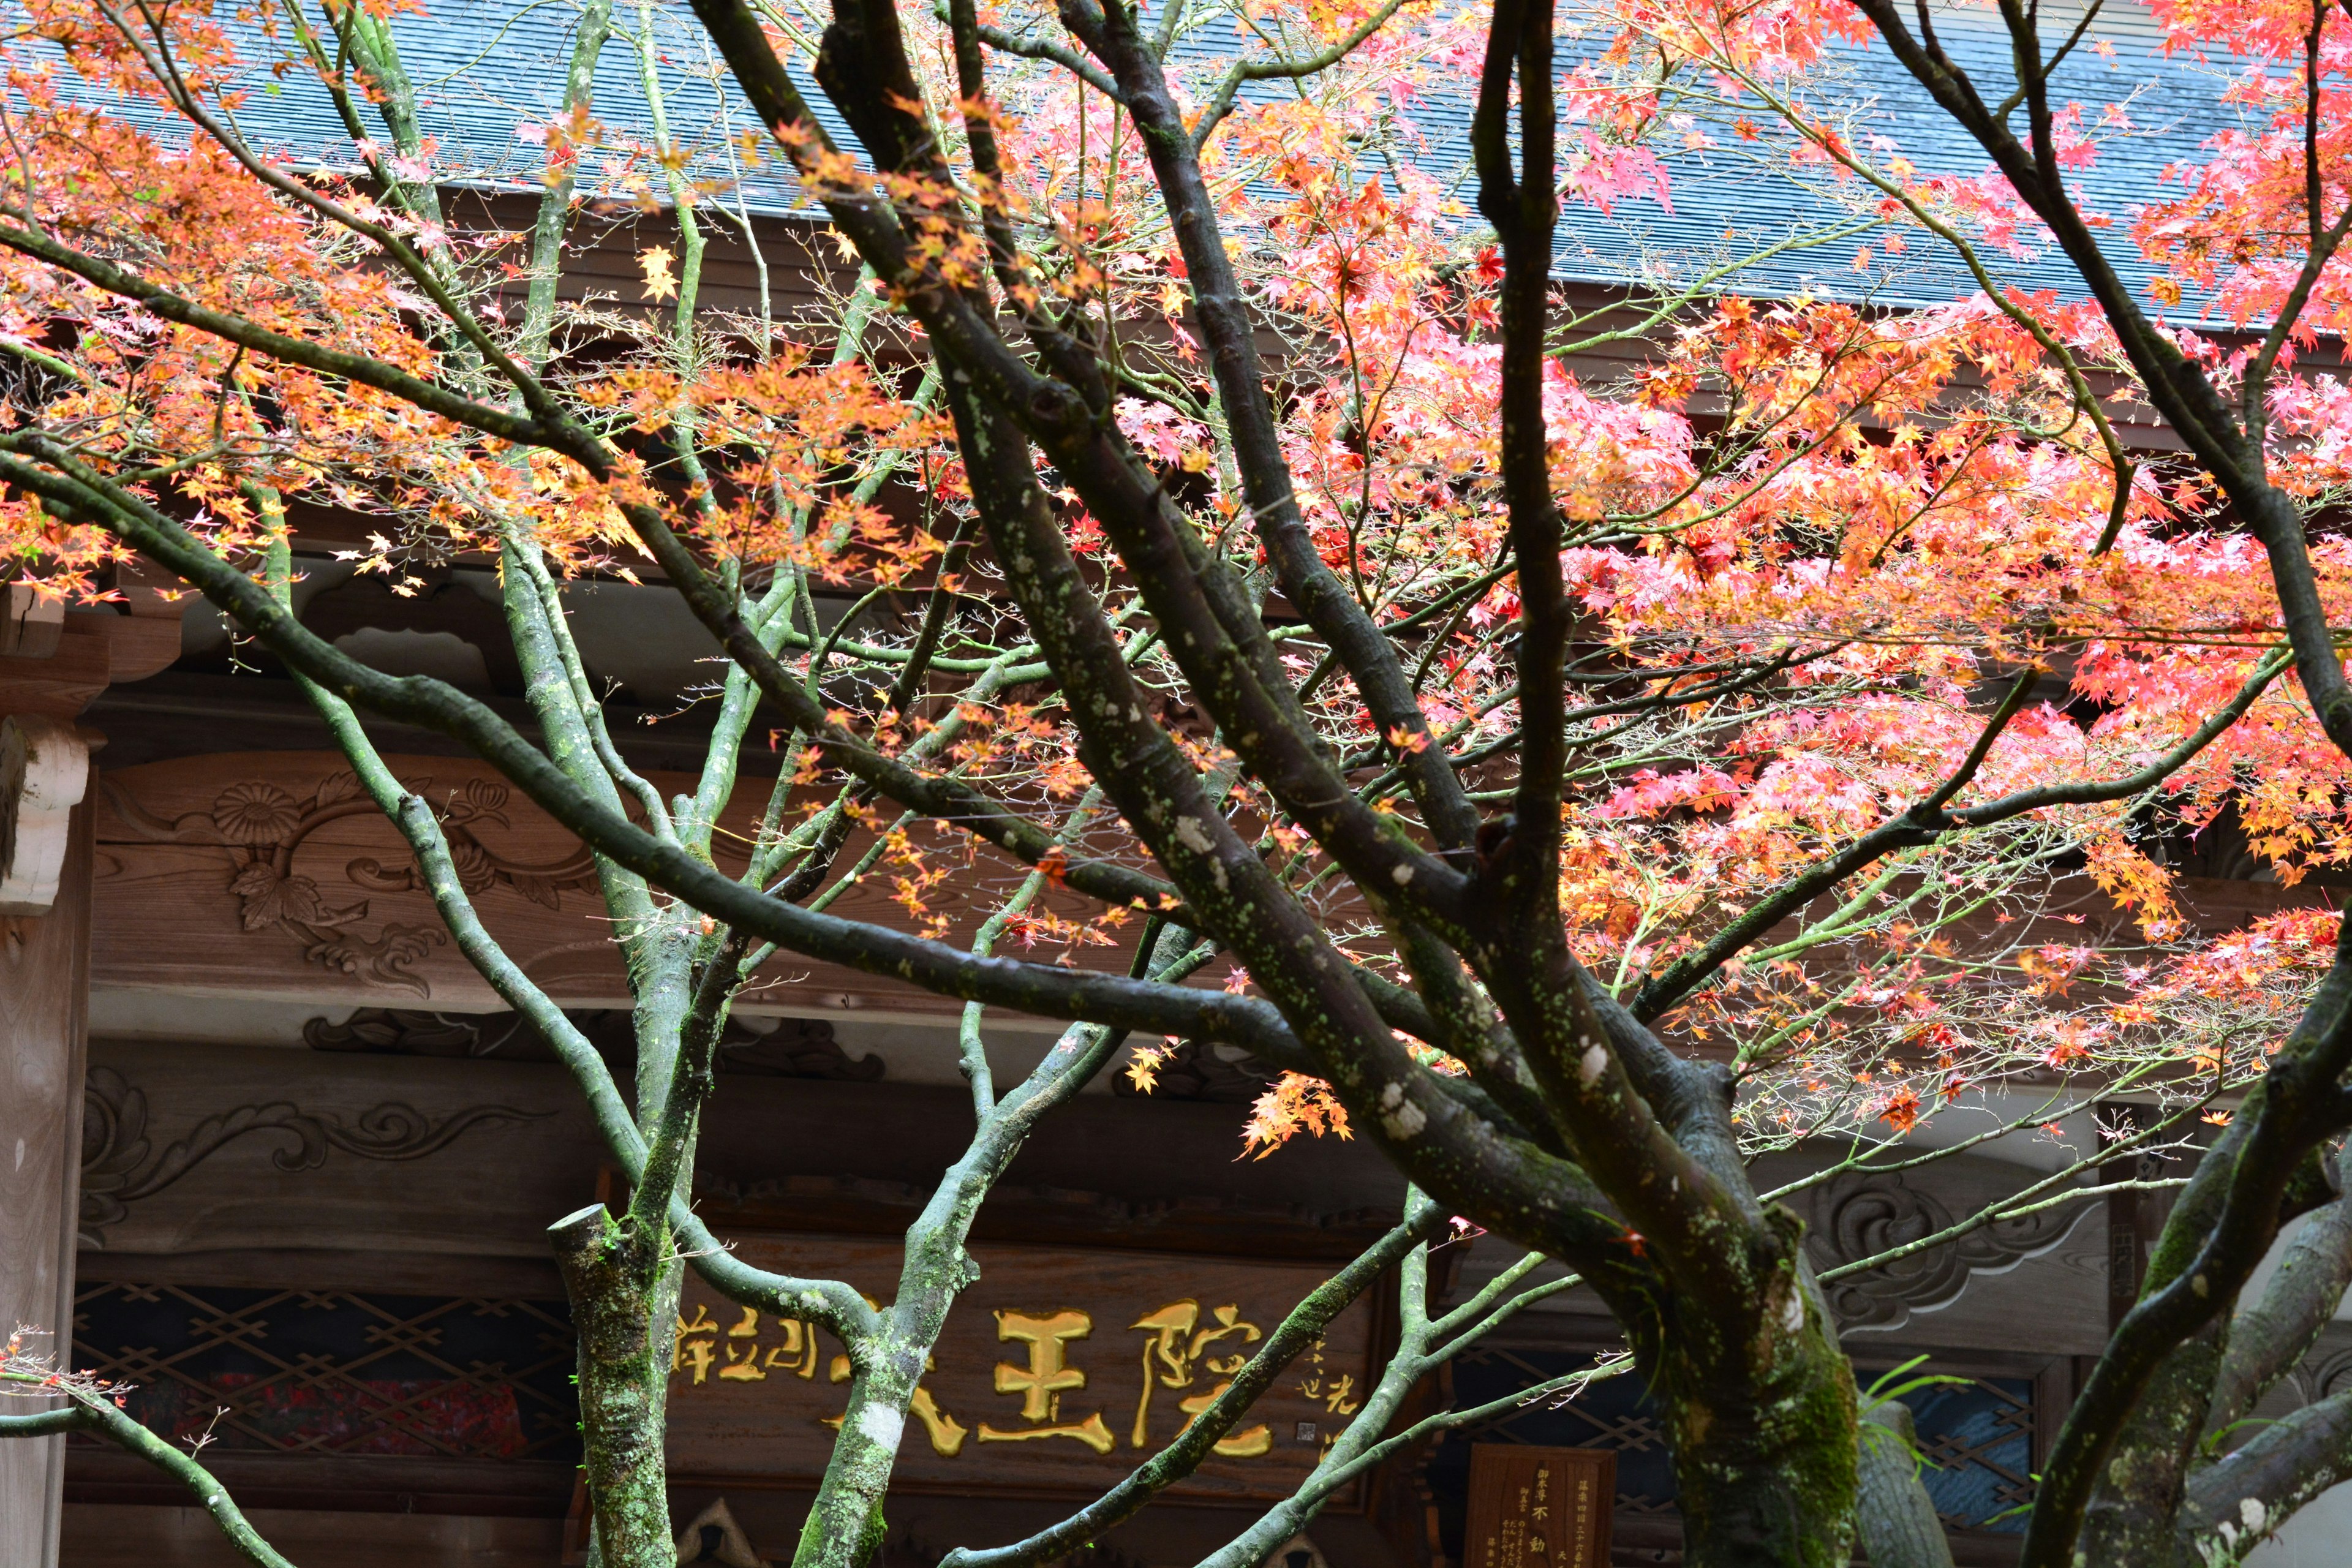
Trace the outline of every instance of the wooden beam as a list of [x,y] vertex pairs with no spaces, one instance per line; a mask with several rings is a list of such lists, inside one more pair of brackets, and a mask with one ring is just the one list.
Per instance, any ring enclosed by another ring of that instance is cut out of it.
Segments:
[[182,635],[176,611],[150,591],[141,590],[127,616],[103,611],[67,611],[39,637],[27,637],[21,624],[0,637],[0,713],[37,714],[68,721],[77,716],[111,684],[134,681],[162,671],[178,657]]
[[[343,758],[331,752],[214,752],[109,771],[99,783],[96,982],[100,987],[453,1010],[495,1009],[500,1001],[451,942],[397,831],[361,792]],[[386,763],[440,812],[484,922],[530,977],[566,1006],[626,1006],[630,995],[586,852],[577,840],[478,760],[392,754]],[[886,1013],[945,1022],[961,1016],[961,1004],[891,980],[785,955],[769,964],[741,999],[747,1007],[818,1016]],[[972,872],[932,896],[954,942],[963,942],[1023,868],[984,853]],[[832,907],[835,913],[906,930],[916,922],[893,897],[900,868],[887,859]],[[754,837],[770,781],[751,779],[737,791],[719,825],[720,861],[726,867]],[[1127,947],[1079,944],[1070,955],[1078,966],[1124,972]],[[1040,902],[1054,913],[1082,922],[1101,911],[1084,897],[1054,889]],[[693,787],[689,778],[656,773],[651,782],[667,793]],[[843,853],[850,865],[872,840],[861,832]],[[1046,961],[1054,951],[1042,945],[1024,955]],[[939,840],[960,856],[961,841]]]

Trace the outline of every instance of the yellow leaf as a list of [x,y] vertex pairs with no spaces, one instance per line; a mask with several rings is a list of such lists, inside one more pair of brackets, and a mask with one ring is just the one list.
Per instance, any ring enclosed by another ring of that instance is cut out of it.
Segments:
[[677,280],[673,272],[674,255],[667,247],[654,246],[641,252],[638,258],[644,277],[644,292],[646,299],[657,300],[674,298],[677,292]]

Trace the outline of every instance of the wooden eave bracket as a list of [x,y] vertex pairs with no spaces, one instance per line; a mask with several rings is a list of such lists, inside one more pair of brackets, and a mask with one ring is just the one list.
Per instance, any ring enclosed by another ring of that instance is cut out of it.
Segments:
[[126,572],[118,606],[79,611],[24,583],[0,584],[0,916],[43,915],[56,903],[71,816],[88,788],[90,752],[103,738],[77,730],[73,720],[110,685],[153,676],[176,659],[181,647],[181,612],[163,588],[171,580],[141,564]]
[[0,721],[0,915],[23,916],[44,914],[55,904],[67,850],[71,812],[82,801],[89,773],[89,747],[69,722],[37,714],[19,714]]

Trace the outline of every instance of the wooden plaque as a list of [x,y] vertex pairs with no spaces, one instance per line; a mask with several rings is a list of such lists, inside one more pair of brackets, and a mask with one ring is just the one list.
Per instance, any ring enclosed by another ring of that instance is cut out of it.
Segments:
[[1607,1568],[1617,1458],[1612,1451],[1476,1443],[1472,1448],[1463,1568]]
[[[981,1278],[956,1302],[902,1436],[894,1485],[912,1489],[1082,1498],[1098,1495],[1172,1439],[1305,1295],[1328,1278],[1329,1265],[1014,1245],[973,1246]],[[727,1303],[690,1273],[684,1287],[669,1384],[667,1454],[674,1480],[711,1485],[811,1487],[821,1478],[845,1402],[848,1360],[829,1333]],[[1291,1494],[1360,1404],[1371,1370],[1373,1316],[1370,1291],[1330,1325],[1321,1344],[1298,1357],[1195,1473],[1165,1495],[1203,1502],[1264,1502]],[[746,1262],[798,1275],[837,1278],[883,1302],[894,1295],[903,1251],[897,1240],[769,1234],[738,1237]]]

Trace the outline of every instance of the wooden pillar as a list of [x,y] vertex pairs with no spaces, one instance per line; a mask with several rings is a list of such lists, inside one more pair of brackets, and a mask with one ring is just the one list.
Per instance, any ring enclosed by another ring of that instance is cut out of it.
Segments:
[[[48,1334],[34,1347],[69,1364],[89,963],[93,803],[89,797],[90,737],[73,721],[110,684],[137,680],[167,668],[181,649],[181,610],[161,589],[176,580],[134,563],[117,571],[117,605],[75,610],[24,584],[0,584],[0,1338],[23,1324]],[[0,1441],[0,1568],[56,1568],[65,1461],[63,1438]],[[11,1400],[14,1412],[41,1408],[39,1400]]]
[[[53,900],[41,913],[0,912],[0,1336],[23,1324],[54,1335],[28,1345],[65,1362],[70,1354],[88,994],[92,862],[92,803],[87,798],[88,758],[66,726],[48,733],[80,766],[67,803],[51,793],[47,806],[67,810],[64,822],[34,823],[42,802],[32,800],[8,846],[20,858],[34,853],[37,832],[57,835]],[[57,1563],[64,1462],[64,1437],[0,1442],[0,1568],[52,1568]],[[23,761],[17,759],[15,802],[0,802],[0,811],[27,805]],[[4,1407],[17,1414],[46,1407],[40,1401],[9,1399]],[[10,901],[0,908],[27,909],[26,901]],[[53,755],[49,780],[58,778]]]
[[[2137,1304],[2144,1279],[2150,1238],[2142,1222],[2142,1193],[2135,1189],[2110,1194],[2106,1198],[2108,1318],[2111,1333]],[[2139,1108],[2126,1102],[2100,1106],[2094,1114],[2100,1128],[2118,1137],[2127,1136],[2139,1128]],[[2101,1185],[2124,1183],[2141,1176],[2146,1156],[2129,1155],[2105,1163],[2098,1168],[2097,1180]]]

